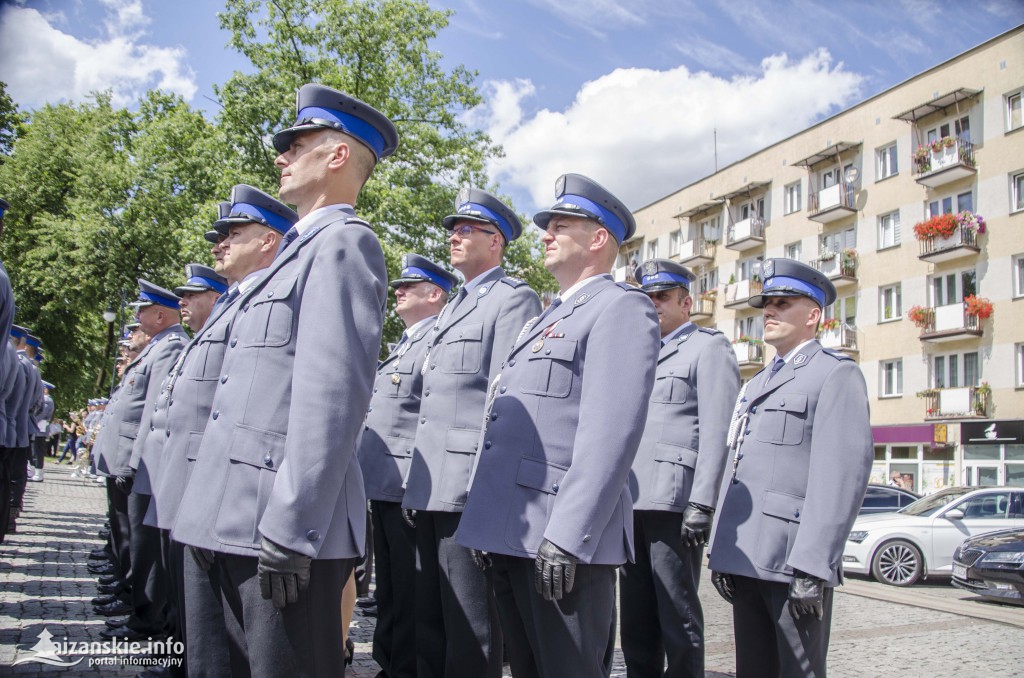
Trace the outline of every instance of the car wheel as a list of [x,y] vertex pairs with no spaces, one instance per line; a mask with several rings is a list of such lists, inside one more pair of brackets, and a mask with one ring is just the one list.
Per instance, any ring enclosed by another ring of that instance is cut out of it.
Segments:
[[911,586],[919,580],[923,571],[923,560],[920,550],[912,544],[903,540],[895,540],[884,544],[876,551],[872,564],[872,573],[877,580],[890,585],[899,586]]

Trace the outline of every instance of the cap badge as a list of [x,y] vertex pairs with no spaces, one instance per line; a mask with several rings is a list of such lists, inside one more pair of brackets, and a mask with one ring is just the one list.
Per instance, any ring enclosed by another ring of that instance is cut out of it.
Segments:
[[768,259],[762,263],[762,270],[764,278],[769,278],[774,276],[774,260]]
[[470,189],[467,187],[463,187],[459,192],[456,199],[456,205],[459,206],[469,202],[470,194]]
[[556,181],[555,186],[555,196],[558,197],[564,194],[565,190],[566,183],[566,179],[565,175],[561,175]]
[[643,271],[645,275],[650,276],[655,275],[658,271],[658,267],[656,262],[652,261],[648,261],[644,263]]
[[401,261],[401,265],[402,269],[406,269],[409,265],[408,260],[408,255],[403,253]]

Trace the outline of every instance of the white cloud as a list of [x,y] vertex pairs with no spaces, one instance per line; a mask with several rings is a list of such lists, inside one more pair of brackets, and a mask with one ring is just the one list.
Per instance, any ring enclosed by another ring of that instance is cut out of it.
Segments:
[[35,108],[46,103],[82,100],[94,91],[112,89],[114,104],[125,105],[153,86],[178,93],[190,100],[197,90],[194,72],[187,66],[185,49],[162,47],[141,42],[149,19],[143,14],[140,0],[102,0],[108,14],[105,20],[106,35],[103,39],[84,41],[56,28],[58,17],[47,17],[34,9],[9,5],[0,10],[0,80],[7,82],[9,94],[22,107]]
[[828,51],[820,49],[796,61],[782,54],[764,58],[756,74],[725,78],[680,67],[671,70],[619,69],[583,85],[572,104],[564,111],[541,110],[531,116],[523,115],[523,105],[535,92],[529,81],[487,83],[485,105],[471,112],[469,122],[482,126],[505,149],[505,157],[492,161],[490,176],[504,186],[529,192],[535,207],[552,203],[554,180],[565,172],[578,172],[593,177],[635,209],[713,171],[713,130],[717,129],[719,166],[727,164],[798,131],[860,98],[864,77],[833,63]]

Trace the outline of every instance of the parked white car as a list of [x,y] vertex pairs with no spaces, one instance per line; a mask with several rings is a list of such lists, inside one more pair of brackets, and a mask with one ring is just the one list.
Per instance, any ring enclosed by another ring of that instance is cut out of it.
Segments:
[[980,488],[958,487],[946,489],[922,498],[897,512],[861,516],[854,523],[844,549],[843,562],[844,572],[870,574],[879,581],[896,586],[909,586],[929,575],[951,575],[954,550],[967,538],[996,530],[1024,526],[1024,487],[990,487]]

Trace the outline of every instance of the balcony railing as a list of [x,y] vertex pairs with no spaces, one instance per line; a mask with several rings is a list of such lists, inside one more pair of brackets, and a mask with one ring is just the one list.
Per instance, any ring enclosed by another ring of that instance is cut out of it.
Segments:
[[764,365],[764,343],[738,342],[733,344],[734,352],[739,366]]
[[625,282],[636,285],[637,283],[633,275],[633,267],[629,266],[619,266],[612,270],[613,277],[616,282]]
[[978,234],[976,229],[970,226],[958,226],[950,237],[946,238],[935,236],[930,236],[920,240],[920,259],[931,262],[940,262],[978,253],[980,249],[978,242]]
[[983,332],[977,315],[967,313],[963,302],[951,304],[932,308],[924,309],[925,315],[920,336],[921,341],[939,342],[956,340],[974,336],[981,336]]
[[681,243],[679,247],[678,258],[679,263],[686,265],[702,265],[710,262],[714,259],[716,250],[716,245],[702,238],[696,238],[696,239]]
[[843,351],[849,353],[855,353],[859,351],[857,347],[857,337],[856,328],[844,323],[837,327],[829,329],[824,329],[820,331],[819,341],[823,347]]
[[761,293],[763,289],[763,282],[759,280],[743,280],[726,285],[725,290],[725,298],[724,305],[729,308],[745,305],[747,301],[750,297]]
[[728,225],[726,247],[730,249],[739,250],[747,249],[761,245],[764,241],[765,220],[758,216],[753,216]]
[[976,163],[973,143],[966,139],[954,138],[951,145],[943,145],[937,150],[932,149],[923,155],[915,155],[914,164],[917,183],[933,188],[940,186],[976,173]]
[[837,287],[846,282],[856,282],[857,261],[845,257],[839,253],[830,253],[809,262],[811,266],[825,275],[836,284]]
[[971,418],[987,418],[990,409],[991,391],[988,387],[969,387],[943,388],[932,389],[920,395],[924,397],[926,405],[926,419]]
[[842,218],[856,212],[853,187],[849,185],[837,184],[816,191],[811,192],[809,196],[809,218],[815,221],[828,222]]
[[690,313],[691,319],[696,320],[711,318],[714,314],[715,301],[711,298],[699,295],[694,298]]

